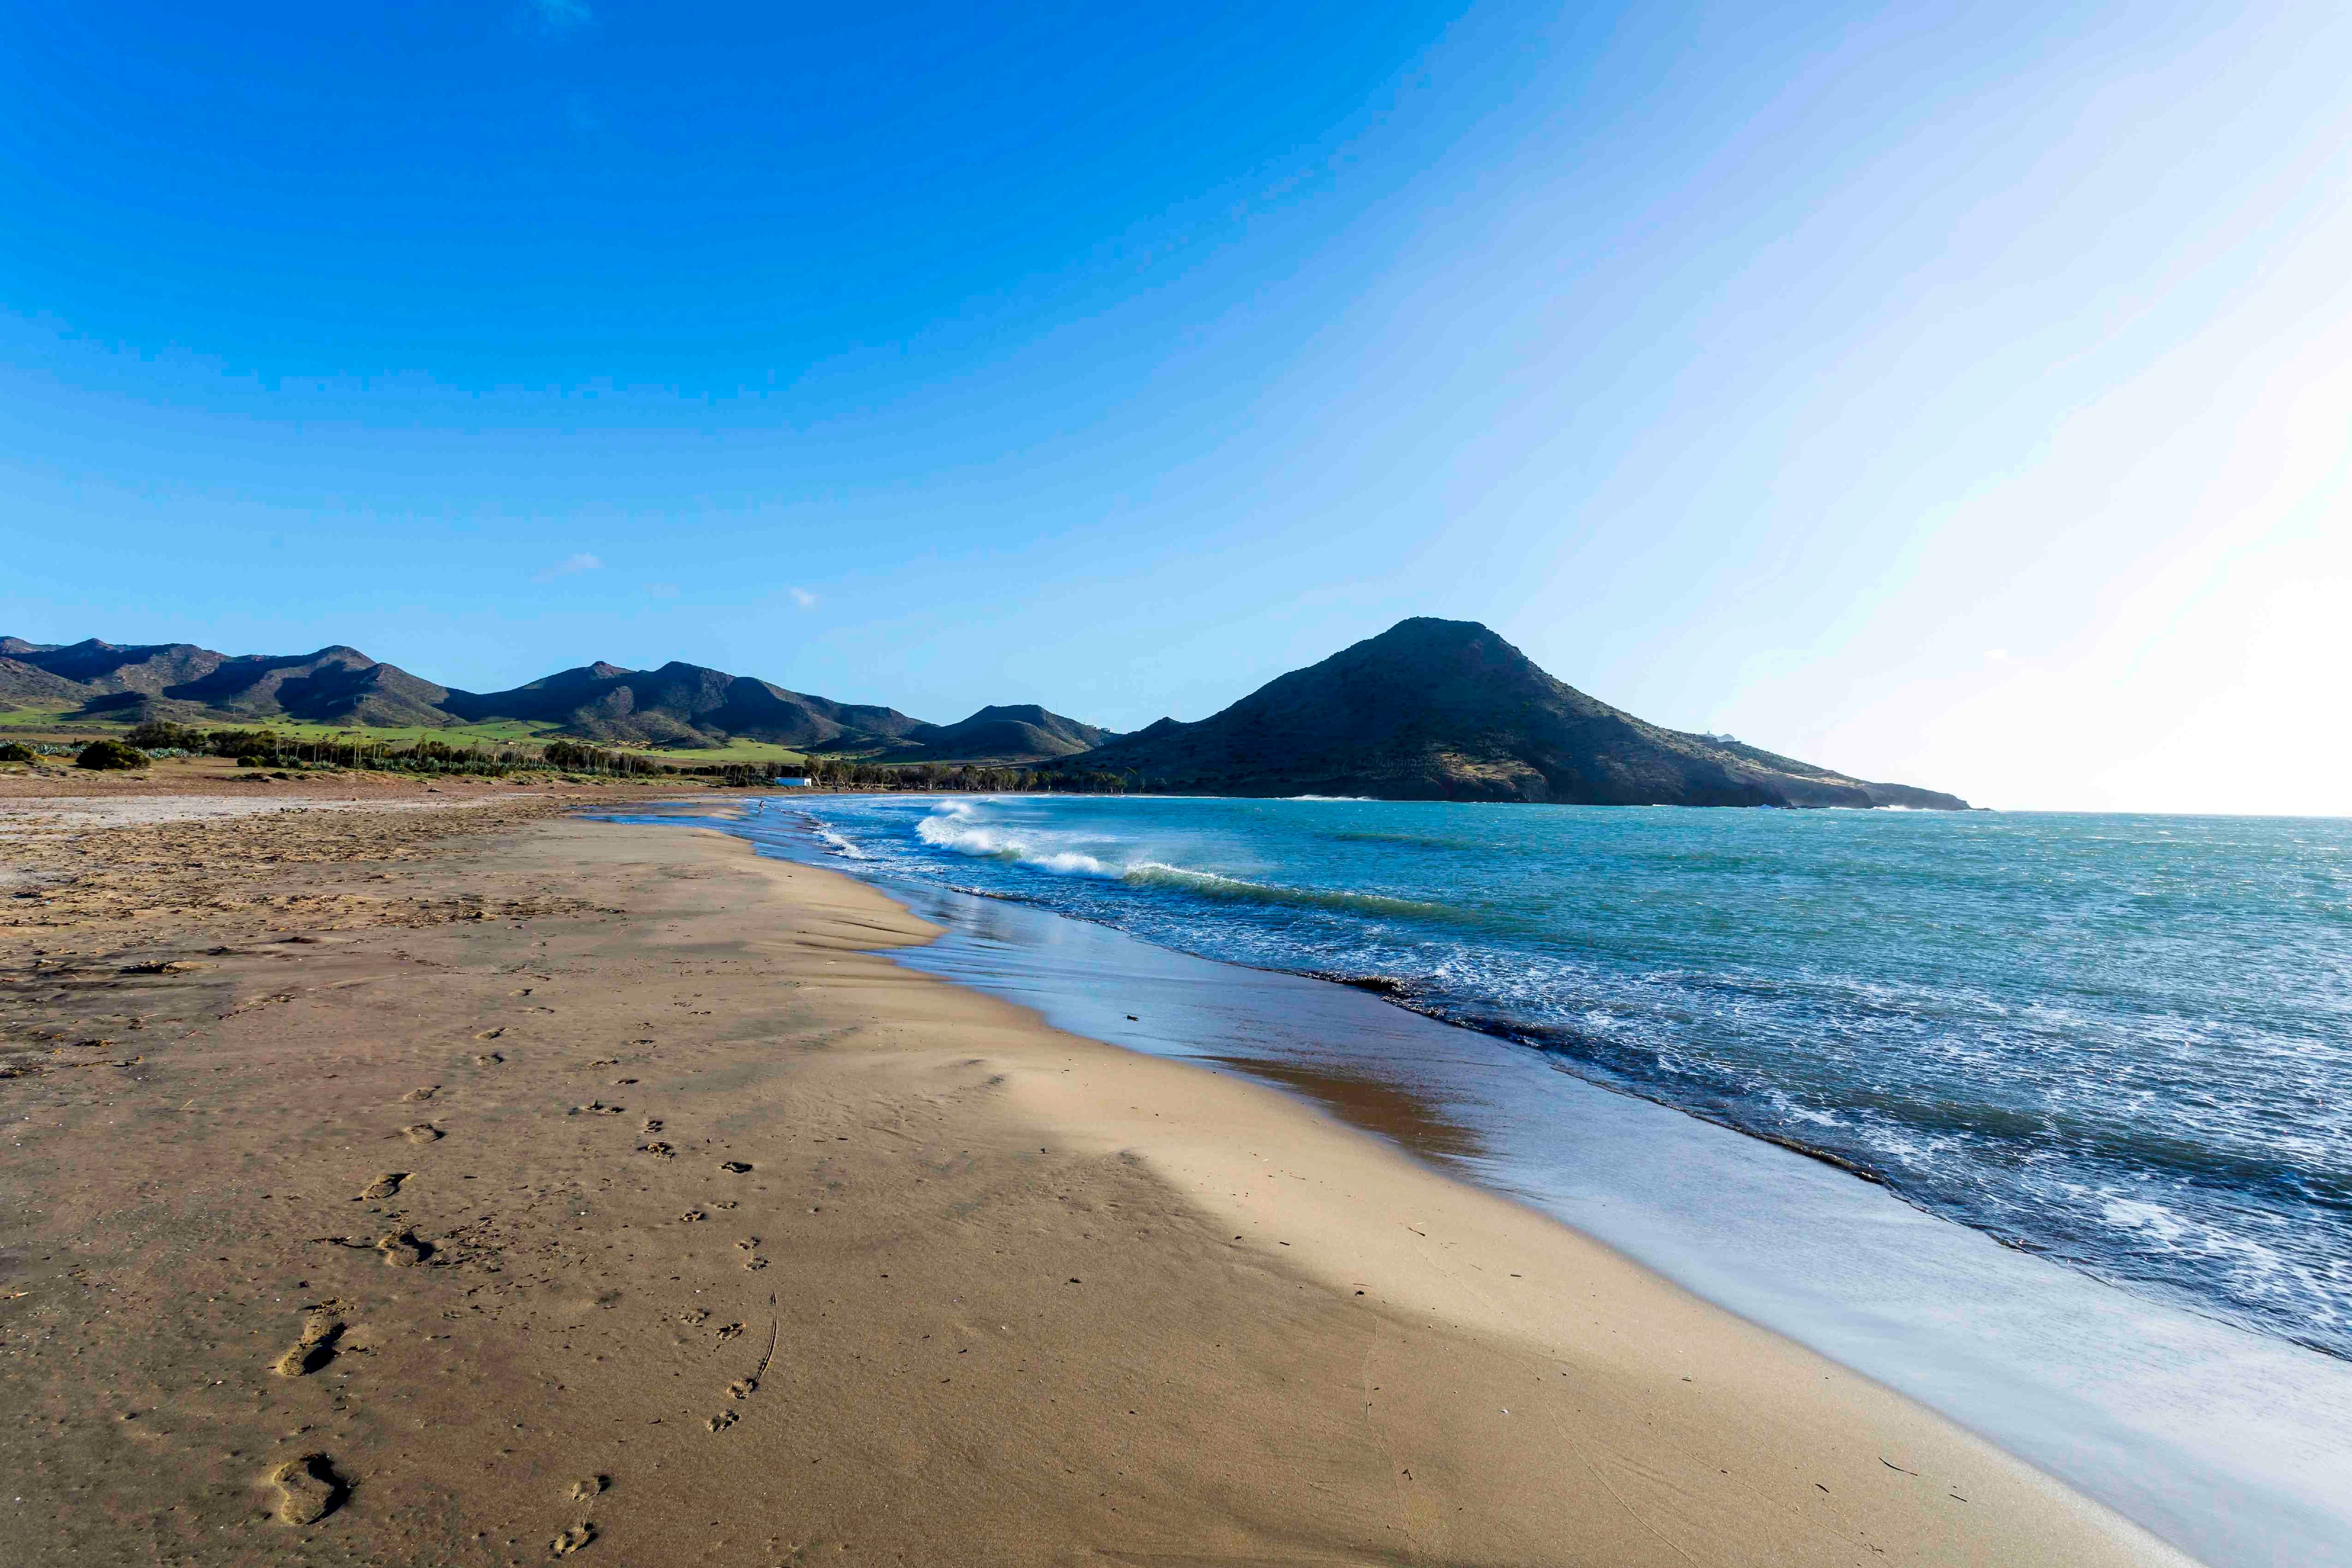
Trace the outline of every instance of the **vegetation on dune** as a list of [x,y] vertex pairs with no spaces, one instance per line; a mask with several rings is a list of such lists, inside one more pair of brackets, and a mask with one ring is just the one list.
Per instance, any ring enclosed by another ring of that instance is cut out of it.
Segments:
[[0,763],[33,763],[37,754],[28,747],[16,742],[0,743]]
[[[228,757],[243,767],[275,770],[341,769],[498,776],[535,773],[648,781],[666,778],[703,780],[729,787],[762,787],[802,776],[822,787],[916,791],[1125,793],[1143,786],[1138,775],[1071,770],[1050,773],[1027,768],[945,763],[890,764],[834,758],[673,761],[646,751],[556,739],[539,745],[457,745],[429,736],[404,744],[361,731],[324,736],[265,729],[206,729],[160,721],[142,724],[130,732],[129,742],[160,754]],[[92,745],[121,746],[109,740]]]
[[115,771],[142,769],[151,765],[151,759],[143,752],[120,740],[107,738],[91,742],[76,757],[75,767],[101,771]]

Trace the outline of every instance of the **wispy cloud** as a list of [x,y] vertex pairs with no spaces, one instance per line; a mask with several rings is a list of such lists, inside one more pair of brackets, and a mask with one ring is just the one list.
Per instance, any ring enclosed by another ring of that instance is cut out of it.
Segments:
[[814,593],[799,586],[793,586],[789,589],[789,595],[795,606],[803,610],[814,607],[819,602],[818,596]]
[[584,26],[593,20],[593,12],[584,0],[530,0],[530,8],[543,26],[551,31],[569,31]]
[[601,568],[604,563],[596,555],[586,553],[574,553],[538,574],[534,581],[548,582],[559,578]]

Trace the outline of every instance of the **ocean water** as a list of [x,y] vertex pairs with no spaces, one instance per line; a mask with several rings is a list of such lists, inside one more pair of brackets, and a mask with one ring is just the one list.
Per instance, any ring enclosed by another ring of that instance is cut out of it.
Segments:
[[1925,1211],[2133,1291],[2335,1357],[2352,1357],[2352,821],[1982,813],[1703,811],[1316,800],[836,795],[783,802],[829,851],[867,875],[960,889],[1108,925],[1151,943],[1227,963],[1350,981],[1400,1005],[1507,1041],[1551,1068],[1837,1163]]

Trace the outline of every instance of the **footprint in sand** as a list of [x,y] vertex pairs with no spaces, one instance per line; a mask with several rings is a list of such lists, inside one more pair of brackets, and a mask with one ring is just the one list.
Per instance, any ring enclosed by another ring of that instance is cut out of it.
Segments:
[[299,1527],[315,1522],[340,1506],[349,1489],[336,1477],[326,1454],[310,1454],[288,1461],[270,1472],[268,1479],[280,1493],[275,1517],[282,1523]]
[[583,1105],[576,1105],[567,1113],[572,1115],[593,1114],[621,1114],[625,1107],[605,1103],[599,1100]]
[[738,1161],[726,1161],[720,1163],[719,1167],[721,1171],[730,1173],[747,1173],[754,1168],[749,1163]]
[[333,1358],[335,1345],[345,1329],[341,1318],[323,1306],[309,1313],[296,1344],[285,1352],[273,1365],[279,1375],[297,1378],[319,1368]]
[[502,1054],[496,1052],[478,1054],[473,1058],[477,1065],[489,1066],[501,1064],[504,1060]]
[[403,1268],[413,1267],[423,1263],[430,1255],[431,1247],[419,1240],[409,1231],[404,1230],[379,1237],[374,1246],[383,1256],[383,1260],[387,1266]]
[[571,1501],[584,1501],[592,1499],[603,1492],[609,1485],[609,1478],[598,1475],[573,1482],[570,1493]]
[[709,1418],[706,1423],[707,1430],[715,1434],[733,1426],[740,1418],[736,1411],[727,1410]]
[[413,1143],[428,1143],[444,1137],[442,1131],[427,1122],[407,1126],[402,1129],[402,1135]]
[[396,1195],[410,1173],[401,1172],[392,1172],[380,1174],[364,1188],[359,1197],[365,1200],[385,1199]]
[[718,1341],[722,1343],[740,1336],[745,1331],[745,1325],[740,1321],[724,1325],[715,1331]]
[[663,1125],[662,1120],[658,1118],[646,1118],[644,1122],[642,1131],[647,1134],[657,1133],[662,1131]]
[[438,1086],[422,1086],[412,1089],[402,1096],[403,1101],[418,1102],[431,1100],[437,1091]]
[[486,1041],[494,1040],[500,1037],[507,1032],[505,1026],[499,1026],[478,1034],[475,1037]]
[[706,1213],[698,1210],[690,1210],[679,1215],[681,1223],[698,1223],[705,1220],[709,1217]]
[[569,1528],[551,1539],[551,1547],[552,1554],[559,1557],[582,1550],[596,1539],[597,1531],[592,1522],[583,1521],[581,1524]]
[[639,1146],[638,1152],[645,1152],[661,1158],[667,1159],[674,1157],[676,1152],[673,1147],[666,1142],[656,1141]]
[[759,1386],[757,1378],[746,1377],[730,1384],[728,1390],[730,1396],[737,1400],[747,1399]]

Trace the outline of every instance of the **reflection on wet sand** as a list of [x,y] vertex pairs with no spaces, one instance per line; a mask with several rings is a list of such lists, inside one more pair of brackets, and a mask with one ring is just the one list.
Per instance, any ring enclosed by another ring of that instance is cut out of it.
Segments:
[[1206,1058],[1307,1098],[1349,1125],[1391,1140],[1415,1154],[1454,1167],[1487,1152],[1474,1130],[1448,1119],[1438,1106],[1398,1084],[1364,1074],[1340,1072],[1297,1063],[1230,1055]]

